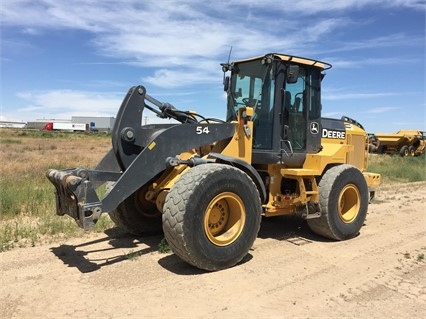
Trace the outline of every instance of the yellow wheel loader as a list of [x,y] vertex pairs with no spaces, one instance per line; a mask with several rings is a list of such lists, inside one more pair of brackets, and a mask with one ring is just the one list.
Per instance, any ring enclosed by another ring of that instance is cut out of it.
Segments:
[[[118,112],[112,134],[112,148],[94,169],[77,168],[61,170],[49,170],[47,176],[56,188],[57,215],[70,215],[84,229],[94,225],[102,213],[107,212],[117,225],[133,234],[141,235],[163,231],[166,239],[175,254],[190,264],[209,271],[224,269],[235,265],[247,254],[258,234],[262,217],[297,214],[304,218],[313,232],[334,240],[347,240],[358,234],[365,220],[369,202],[374,196],[375,189],[380,183],[380,175],[366,172],[368,151],[367,134],[361,125],[351,118],[333,119],[321,118],[321,83],[324,73],[331,65],[320,61],[288,55],[271,53],[267,55],[220,65],[224,73],[224,89],[227,94],[227,120],[206,118],[193,112],[179,110],[169,103],[162,103],[147,94],[144,86],[133,86],[128,92]],[[176,123],[142,125],[143,111],[151,111],[161,118],[174,119]],[[106,183],[106,195],[100,195],[99,187]]]

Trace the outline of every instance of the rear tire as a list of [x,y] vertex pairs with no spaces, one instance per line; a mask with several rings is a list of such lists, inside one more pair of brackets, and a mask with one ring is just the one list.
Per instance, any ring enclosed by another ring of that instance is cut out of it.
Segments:
[[416,155],[415,152],[415,147],[413,146],[409,146],[408,151],[410,156],[414,157]]
[[204,164],[190,169],[174,184],[166,198],[163,211],[163,228],[166,240],[175,254],[190,264],[204,270],[213,271],[227,268],[235,265],[245,257],[255,241],[260,227],[261,215],[261,202],[257,188],[249,176],[242,171],[231,166],[219,164]]
[[408,146],[404,145],[405,146],[401,147],[400,151],[400,155],[403,157],[407,157],[409,154],[409,150]]
[[[147,187],[143,187],[127,198],[115,209],[109,212],[109,216],[118,227],[134,235],[144,235],[161,233],[162,229],[161,217],[161,213],[157,210],[156,205],[144,199]],[[113,186],[113,183],[109,183],[106,188],[107,194]]]
[[365,220],[368,208],[369,194],[368,187],[362,173],[356,168],[350,165],[344,164],[333,167],[326,171],[320,181],[319,186],[321,217],[313,219],[308,219],[308,225],[312,231],[324,237],[336,240],[345,240],[355,237],[359,232]]

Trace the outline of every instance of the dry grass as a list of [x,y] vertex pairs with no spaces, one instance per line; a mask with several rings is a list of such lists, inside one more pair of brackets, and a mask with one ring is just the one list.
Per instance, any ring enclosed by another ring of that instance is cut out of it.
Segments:
[[71,167],[78,166],[90,168],[94,166],[111,147],[111,141],[110,136],[103,136],[102,134],[90,135],[75,133],[66,133],[46,132],[0,129],[0,141],[5,141],[0,143],[0,160],[2,164],[0,167],[0,176],[4,177],[25,175],[28,173],[43,172],[49,168],[56,167]]
[[[56,237],[69,237],[82,232],[70,218],[56,216],[55,209],[54,187],[47,179],[45,175],[49,168],[61,168],[78,167],[93,168],[97,163],[111,147],[111,136],[101,134],[63,133],[7,129],[0,129],[0,187],[0,251],[5,250],[18,246],[34,245],[39,242]],[[108,216],[104,215],[98,226],[93,231],[98,231],[113,225],[109,220]]]

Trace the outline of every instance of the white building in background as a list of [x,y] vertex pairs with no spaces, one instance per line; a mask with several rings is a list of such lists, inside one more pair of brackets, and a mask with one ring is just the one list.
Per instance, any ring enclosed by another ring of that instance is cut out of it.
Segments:
[[112,130],[113,127],[115,122],[115,117],[103,117],[83,116],[72,116],[71,121],[73,123],[85,123],[89,124],[91,128],[95,128],[100,131],[108,131]]
[[22,122],[4,121],[0,121],[0,128],[25,128],[27,124],[26,122]]

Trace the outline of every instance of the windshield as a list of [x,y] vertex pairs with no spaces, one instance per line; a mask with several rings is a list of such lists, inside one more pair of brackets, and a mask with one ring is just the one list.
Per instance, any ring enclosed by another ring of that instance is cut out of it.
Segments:
[[228,92],[227,111],[227,121],[231,121],[236,119],[236,112],[240,107],[249,106],[254,108],[255,114],[272,110],[274,87],[274,80],[271,65],[262,64],[260,60],[239,63],[234,65],[234,68],[232,73],[230,87]]

